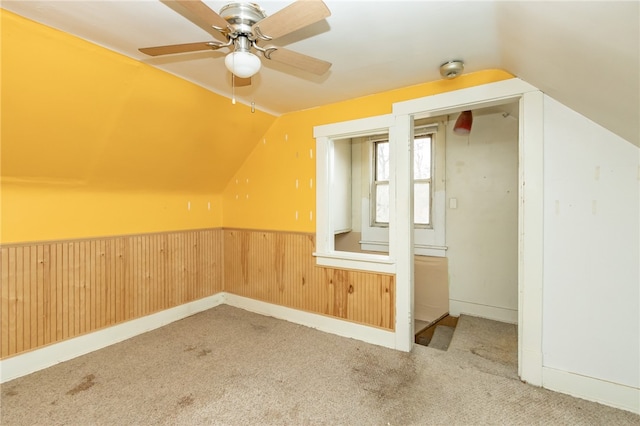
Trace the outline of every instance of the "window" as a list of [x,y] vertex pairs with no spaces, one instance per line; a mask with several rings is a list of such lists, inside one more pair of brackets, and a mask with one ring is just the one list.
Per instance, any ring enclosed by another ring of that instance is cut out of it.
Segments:
[[[415,227],[431,228],[432,181],[432,158],[433,140],[436,135],[432,132],[416,132],[414,138],[413,161],[414,165],[413,176],[414,222]],[[373,168],[372,195],[375,207],[372,213],[372,226],[388,227],[389,219],[389,144],[388,140],[374,142],[373,156]]]
[[374,166],[373,195],[374,201],[373,205],[375,206],[373,217],[373,225],[378,226],[388,226],[389,222],[389,141],[382,141],[374,142],[374,158],[373,162]]
[[431,190],[432,186],[431,182],[432,178],[432,143],[433,137],[430,133],[423,136],[415,137],[414,142],[414,169],[413,186],[414,208],[414,224],[418,227],[431,227],[431,203],[432,197]]
[[[413,119],[413,174],[412,189],[414,225],[414,250],[416,254],[431,256],[445,256],[446,251],[445,242],[445,117]],[[390,156],[389,134],[380,134],[362,141],[362,168],[369,171],[361,173],[366,186],[363,189],[361,216],[361,232],[360,249],[364,251],[386,253],[389,247],[390,189],[390,165],[394,161]],[[369,193],[365,198],[364,192]]]

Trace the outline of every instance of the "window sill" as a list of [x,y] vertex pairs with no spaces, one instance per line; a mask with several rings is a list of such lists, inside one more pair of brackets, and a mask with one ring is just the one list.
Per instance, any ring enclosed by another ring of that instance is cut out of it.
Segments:
[[367,254],[348,252],[333,251],[328,253],[312,253],[316,258],[316,264],[320,266],[344,269],[352,269],[373,272],[395,274],[396,268],[396,263],[386,255]]
[[446,253],[447,247],[445,246],[418,245],[417,245],[414,245],[414,254],[423,256],[442,257],[446,257]]
[[[437,257],[446,257],[446,253],[447,247],[445,246],[428,245],[418,244],[414,244],[414,255]],[[364,251],[374,251],[384,253],[388,253],[388,244],[383,242],[371,241],[360,241],[361,245],[361,249]]]

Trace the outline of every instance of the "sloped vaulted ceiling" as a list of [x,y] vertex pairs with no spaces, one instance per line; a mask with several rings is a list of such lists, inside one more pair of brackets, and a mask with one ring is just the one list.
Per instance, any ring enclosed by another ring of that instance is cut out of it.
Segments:
[[[2,183],[53,185],[60,188],[111,190],[219,193],[277,117],[239,104],[234,105],[227,99],[181,79],[63,32],[55,31],[12,14],[2,12],[2,92],[1,165]],[[37,55],[25,52],[40,51]]]
[[[258,108],[275,115],[439,79],[438,65],[452,59],[464,59],[467,72],[493,68],[503,69],[534,85],[558,100],[634,144],[640,145],[640,10],[638,1],[567,2],[511,1],[390,1],[324,0],[333,13],[329,18],[277,40],[279,45],[332,62],[334,67],[325,75],[319,77],[267,62],[250,87],[235,90],[240,102],[255,102]],[[170,72],[227,97],[231,96],[230,80],[223,63],[223,52],[199,52],[149,59],[137,51],[138,47],[211,40],[210,29],[196,25],[168,1],[85,1],[63,2],[37,1],[2,1],[2,7],[31,19],[70,33]],[[291,2],[263,0],[259,4],[271,15]],[[216,11],[228,2],[205,0],[206,4]]]
[[640,3],[636,1],[624,2],[585,2],[502,2],[496,9],[496,24],[499,34],[499,46],[502,66],[522,79],[527,81],[566,105],[635,144],[640,145],[640,44]]

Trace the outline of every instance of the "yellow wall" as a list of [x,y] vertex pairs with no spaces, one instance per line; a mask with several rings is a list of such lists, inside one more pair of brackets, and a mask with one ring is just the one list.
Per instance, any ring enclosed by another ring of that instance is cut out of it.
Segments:
[[84,238],[94,236],[106,236],[136,234],[174,230],[204,229],[222,226],[222,206],[221,195],[192,192],[142,191],[110,191],[69,184],[26,184],[15,182],[2,182],[2,243]]
[[6,243],[116,235],[225,226],[243,228],[311,232],[315,231],[315,144],[313,126],[392,112],[391,103],[511,78],[507,72],[492,70],[466,75],[450,81],[441,80],[275,117],[238,104],[233,107],[228,99],[144,64],[0,9],[2,39],[1,211],[0,242]]
[[230,100],[140,62],[1,10],[2,72],[1,139],[2,215],[1,242],[13,242],[136,233],[221,226],[222,209],[220,195],[229,179],[275,119],[270,115],[239,104],[232,106]]
[[511,74],[498,70],[488,70],[460,76],[454,80],[441,80],[288,114],[279,117],[228,183],[223,195],[224,215],[224,227],[309,232],[315,232],[315,140],[313,136],[313,126],[391,113],[393,103],[513,78]]

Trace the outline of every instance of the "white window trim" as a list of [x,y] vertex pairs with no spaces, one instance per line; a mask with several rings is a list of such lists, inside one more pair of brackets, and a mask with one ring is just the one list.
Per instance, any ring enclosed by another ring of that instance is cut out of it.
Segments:
[[[393,115],[389,114],[349,121],[318,126],[314,127],[314,136],[316,140],[316,194],[317,200],[322,200],[323,206],[316,209],[316,250],[314,254],[318,265],[337,268],[354,269],[385,273],[395,273],[395,263],[392,252],[388,254],[371,254],[336,251],[335,246],[333,219],[332,213],[336,207],[334,198],[329,196],[329,189],[331,188],[334,164],[332,164],[333,140],[364,136],[382,131],[391,133],[391,128],[396,123]],[[394,202],[394,195],[390,193],[390,203]],[[389,173],[394,173],[392,168]]]

